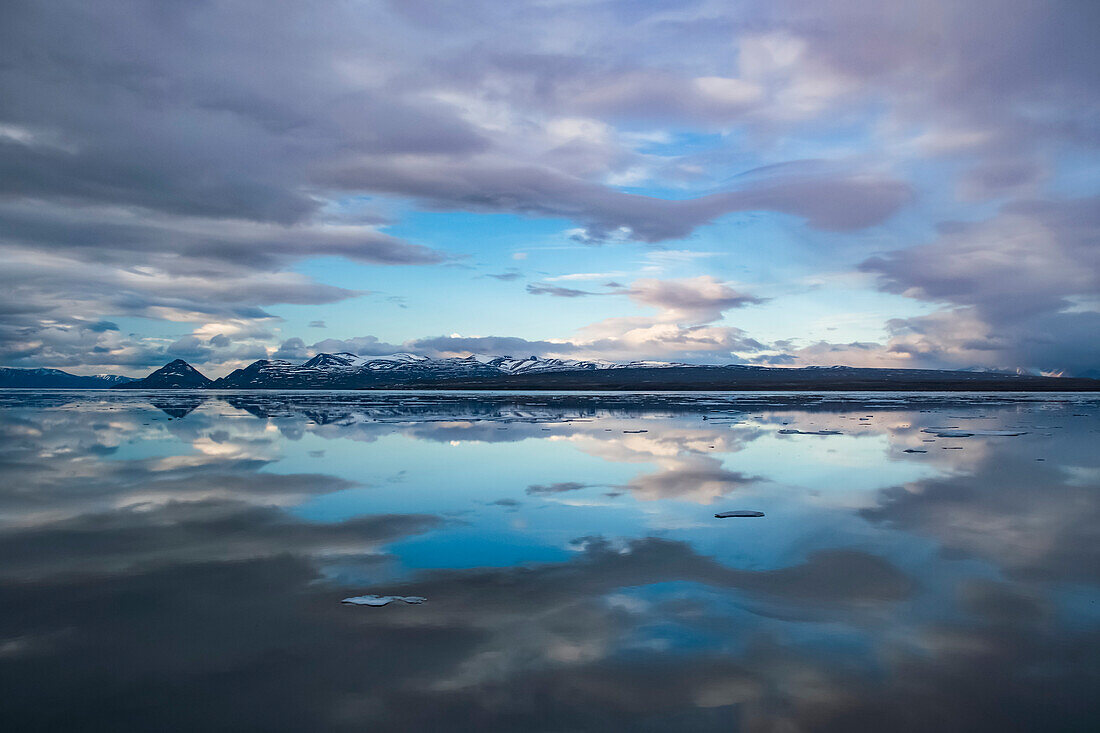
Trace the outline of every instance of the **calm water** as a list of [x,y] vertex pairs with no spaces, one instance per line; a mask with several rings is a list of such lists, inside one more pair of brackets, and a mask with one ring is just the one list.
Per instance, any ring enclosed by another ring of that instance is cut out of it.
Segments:
[[[532,395],[336,393],[149,394],[0,392],[0,728],[11,731],[293,730],[516,731],[924,731],[1097,730],[1100,725],[1100,398],[1083,395]],[[351,606],[340,600],[370,594],[425,597],[420,605]],[[715,519],[715,512],[761,510],[766,517]]]

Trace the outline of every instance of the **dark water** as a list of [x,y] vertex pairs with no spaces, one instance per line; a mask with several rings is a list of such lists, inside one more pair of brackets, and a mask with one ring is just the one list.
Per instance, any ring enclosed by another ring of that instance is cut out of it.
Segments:
[[[0,399],[0,728],[7,731],[361,731],[1035,731],[1100,729],[1100,439],[1100,402],[1092,396],[780,395],[553,396],[342,393],[227,394],[4,393]],[[350,606],[340,600],[370,594],[425,597],[420,605]],[[727,510],[762,510],[764,518],[713,518]]]

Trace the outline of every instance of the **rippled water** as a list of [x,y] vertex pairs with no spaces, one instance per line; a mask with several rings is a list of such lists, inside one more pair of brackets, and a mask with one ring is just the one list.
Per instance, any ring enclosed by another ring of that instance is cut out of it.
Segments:
[[[807,731],[1097,730],[1100,723],[1100,529],[1100,398],[1084,395],[549,395],[414,393],[135,393],[0,392],[0,725],[4,730]],[[340,603],[344,598],[374,595],[425,598],[379,606]],[[714,518],[733,509],[764,512],[761,518]]]

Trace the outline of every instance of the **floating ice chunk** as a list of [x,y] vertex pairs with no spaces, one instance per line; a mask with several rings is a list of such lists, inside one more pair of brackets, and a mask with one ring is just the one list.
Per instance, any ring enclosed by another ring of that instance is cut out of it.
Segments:
[[927,450],[915,449],[907,449],[902,452],[906,453],[927,453]]
[[808,431],[803,431],[795,429],[780,429],[777,434],[788,435],[841,435],[841,431],[830,430]]
[[717,513],[714,516],[718,518],[749,517],[761,517],[765,516],[763,512],[747,510],[737,510],[731,511]]
[[363,596],[344,598],[341,603],[352,605],[379,606],[384,606],[394,601],[402,601],[408,604],[420,604],[428,600],[424,597],[414,596],[389,596],[365,595]]
[[992,436],[1013,437],[1027,434],[1026,431],[1000,430],[991,430],[973,429],[969,430],[945,428],[926,428],[921,432],[929,433],[933,433],[938,437],[958,438],[980,436]]

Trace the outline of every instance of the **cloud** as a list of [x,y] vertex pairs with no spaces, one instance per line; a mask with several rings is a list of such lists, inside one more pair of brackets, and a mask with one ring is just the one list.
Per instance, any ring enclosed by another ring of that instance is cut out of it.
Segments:
[[527,495],[550,495],[560,493],[575,491],[591,487],[589,484],[574,482],[558,482],[553,484],[543,485],[529,485],[526,490]]
[[737,291],[709,275],[694,278],[676,279],[643,279],[634,281],[625,291],[634,302],[659,309],[657,316],[610,318],[582,327],[570,340],[579,354],[617,359],[666,359],[711,362],[732,358],[736,353],[759,351],[764,345],[748,336],[743,330],[730,326],[709,325],[723,317],[724,311],[762,302],[760,298]]
[[547,341],[530,340],[519,337],[505,336],[472,337],[450,336],[439,336],[416,339],[406,343],[415,351],[429,355],[449,356],[479,353],[501,355],[533,354],[537,355],[557,350],[568,351],[572,348],[570,344]]
[[[727,360],[740,352],[755,352],[766,347],[737,327],[708,325],[721,318],[725,311],[763,302],[760,298],[736,290],[710,275],[693,278],[661,280],[639,279],[627,288],[616,288],[641,305],[658,308],[658,315],[606,319],[583,327],[570,336],[552,340],[531,340],[514,336],[443,336],[412,339],[401,344],[380,344],[374,336],[345,340],[329,339],[313,344],[309,352],[346,351],[367,355],[405,351],[432,356],[465,356],[470,354],[529,355],[569,358],[644,359],[667,359],[708,362]],[[573,298],[594,293],[540,283],[527,286],[529,293]]]
[[[449,262],[453,255],[382,232],[393,210],[465,211],[563,219],[575,240],[590,243],[681,240],[732,213],[771,212],[824,232],[851,232],[898,223],[897,213],[910,209],[932,221],[941,207],[969,213],[973,202],[1029,201],[1075,188],[1073,167],[1096,143],[1095,7],[1085,2],[1034,0],[1006,9],[1001,0],[885,8],[865,0],[841,0],[813,6],[786,1],[633,8],[627,3],[543,3],[507,9],[471,1],[467,8],[326,3],[321,11],[286,5],[261,17],[231,3],[149,7],[124,1],[46,4],[7,2],[0,37],[0,256],[18,266],[18,287],[0,295],[0,356],[6,363],[85,367],[138,363],[168,346],[151,338],[76,338],[80,323],[136,317],[202,323],[230,318],[264,320],[271,305],[334,303],[360,293],[292,273],[295,263],[310,257],[340,257],[371,265],[429,265]],[[1094,355],[1080,344],[1092,317],[1045,310],[1026,322],[999,322],[939,274],[893,278],[905,258],[885,256],[869,266],[888,280],[965,309],[960,322],[977,319],[990,325],[982,339],[1016,340],[1022,346],[996,356],[1008,362],[1054,352],[1048,362],[1080,370]],[[1004,216],[1044,221],[1055,215],[1004,207]],[[1019,299],[1019,308],[1056,295],[1031,289]],[[945,362],[972,358],[954,346],[941,348]],[[931,337],[931,323],[912,323]]]
[[372,230],[354,227],[308,226],[291,227],[235,221],[186,220],[91,208],[65,209],[42,203],[0,203],[0,251],[8,264],[0,278],[4,293],[0,298],[11,312],[0,329],[0,358],[11,365],[159,365],[165,345],[129,337],[101,325],[88,329],[87,313],[206,324],[220,319],[259,322],[272,318],[263,306],[287,303],[308,305],[330,303],[362,295],[361,291],[331,286],[285,269],[290,262],[303,257],[326,254],[377,264],[423,265],[443,261],[443,255]]
[[[561,282],[597,280],[623,276],[623,272],[614,272],[610,273],[572,273],[544,278],[548,282]],[[610,284],[606,286],[612,287]]]
[[489,273],[487,276],[498,280],[507,282],[519,279],[523,276],[521,271],[514,268],[510,268],[502,273]]
[[575,298],[598,294],[592,292],[558,286],[545,283],[532,283],[527,285],[526,289],[529,294],[536,295],[548,295],[556,297]]
[[708,323],[718,320],[724,311],[749,305],[763,303],[762,299],[735,290],[711,276],[700,276],[695,278],[675,280],[642,279],[633,282],[627,292],[631,298],[637,302],[659,308],[662,312],[661,320],[682,323]]
[[540,355],[555,349],[567,351],[571,348],[569,344],[546,341],[529,340],[520,337],[502,336],[470,337],[440,335],[413,339],[397,344],[382,341],[372,335],[347,339],[326,339],[312,344],[309,348],[310,353],[330,353],[345,352],[367,356],[386,355],[401,352],[409,352],[432,356],[465,356],[473,353],[501,355],[532,354]]
[[1097,461],[1085,447],[1092,437],[1083,432],[1065,431],[1051,460],[1039,463],[1010,444],[990,442],[974,465],[948,475],[929,478],[881,491],[876,505],[860,512],[868,520],[934,539],[946,554],[980,558],[998,567],[1008,577],[1027,582],[1094,584],[1100,580],[1100,546],[1096,541],[1100,510],[1090,478],[1096,475]]
[[309,349],[315,353],[339,353],[343,352],[361,355],[386,355],[401,352],[401,346],[383,342],[373,336],[365,336],[351,339],[326,339],[313,344]]
[[1100,291],[1100,254],[1094,244],[1100,230],[1097,199],[1063,201],[1030,200],[1013,202],[992,218],[976,222],[943,224],[937,241],[867,259],[860,269],[877,274],[882,290],[949,306],[928,316],[890,321],[890,352],[916,358],[924,363],[1057,370],[1082,373],[1100,362],[1100,351],[1091,335],[1100,324],[1100,313],[1094,307],[1078,308]]
[[758,478],[724,468],[720,460],[707,456],[682,456],[676,459],[663,459],[658,462],[663,465],[660,471],[636,476],[626,486],[638,499],[648,501],[671,499],[710,504],[740,489],[757,482]]
[[278,349],[271,358],[296,361],[308,360],[310,356],[302,339],[297,337],[293,337],[282,342]]
[[979,222],[942,224],[940,237],[934,242],[885,254],[865,261],[861,269],[879,275],[882,289],[926,300],[979,308],[982,314],[1002,323],[1038,314],[1065,310],[1073,305],[1070,297],[1091,295],[1100,290],[1100,255],[1093,243],[1100,230],[1100,199],[1090,198],[1071,201],[1017,201],[1005,207],[996,217]]
[[[1011,439],[967,447],[971,459],[950,472],[879,492],[862,516],[903,543],[887,555],[844,546],[813,551],[795,537],[792,552],[758,567],[718,560],[689,543],[655,536],[576,538],[562,559],[507,567],[402,568],[386,546],[448,527],[430,515],[360,515],[349,521],[313,522],[286,508],[351,485],[339,477],[271,471],[297,426],[322,438],[345,440],[360,430],[410,430],[411,423],[378,422],[393,407],[326,395],[303,398],[237,395],[269,411],[275,419],[230,419],[206,409],[154,427],[193,447],[178,454],[140,458],[109,452],[150,429],[144,409],[74,409],[69,396],[54,394],[37,403],[51,408],[0,413],[0,461],[9,480],[0,486],[0,543],[6,561],[0,574],[0,653],[9,676],[5,720],[30,731],[70,717],[109,727],[255,727],[312,730],[331,726],[357,728],[395,719],[408,731],[494,726],[569,730],[783,728],[848,732],[870,718],[901,730],[981,730],[1072,728],[1092,718],[1099,639],[1066,594],[1096,581],[1096,494],[1087,480],[1096,465],[1088,431],[1066,431],[1040,464]],[[604,433],[599,423],[575,423],[581,445],[602,444],[648,468],[655,456],[686,458],[725,438],[724,453],[748,426],[675,427],[633,435]],[[396,412],[429,430],[441,427],[437,419],[482,410],[489,424],[498,424],[500,404],[442,397],[442,408],[403,402]],[[365,610],[342,607],[339,599],[367,592],[428,596],[423,606]],[[836,518],[811,498],[807,506],[834,530]],[[882,431],[922,417],[902,410]],[[533,418],[561,415],[562,406],[541,404]],[[246,678],[249,684],[226,686],[227,669]],[[363,664],[377,658],[401,660],[398,665]]]
[[[9,530],[0,535],[0,543],[13,561],[3,571],[10,577],[42,576],[54,573],[110,573],[144,564],[174,562],[220,562],[276,556],[284,553],[307,554],[317,553],[361,555],[372,554],[385,542],[433,529],[440,521],[431,515],[374,515],[331,524],[308,524],[289,520],[282,510],[222,500],[172,502],[150,509],[126,508],[99,515],[92,514],[21,530]],[[102,542],[107,531],[121,543],[113,546]],[[15,562],[17,551],[22,562]]]
[[990,217],[966,222],[949,221],[939,224],[937,237],[929,242],[873,256],[860,263],[859,271],[874,275],[882,291],[938,305],[939,309],[924,315],[886,320],[884,342],[833,343],[821,341],[796,347],[790,340],[771,345],[777,352],[751,356],[750,362],[781,365],[840,364],[855,366],[959,369],[972,367],[1070,375],[1090,373],[1100,361],[1100,352],[1092,335],[1100,325],[1100,315],[1095,294],[1100,291],[1100,253],[1093,244],[1100,231],[1097,198],[1076,199],[1021,199],[1009,201]]
[[587,240],[600,241],[624,227],[633,239],[649,243],[680,238],[723,215],[741,211],[771,211],[805,218],[811,226],[827,230],[856,230],[883,222],[912,197],[907,184],[879,175],[863,173],[792,173],[782,179],[755,183],[743,189],[684,200],[669,200],[622,192],[550,169],[491,160],[454,163],[431,156],[386,161],[374,158],[337,164],[324,176],[327,185],[348,189],[361,189],[414,198],[429,209],[512,213],[545,217],[564,217],[584,224]]

